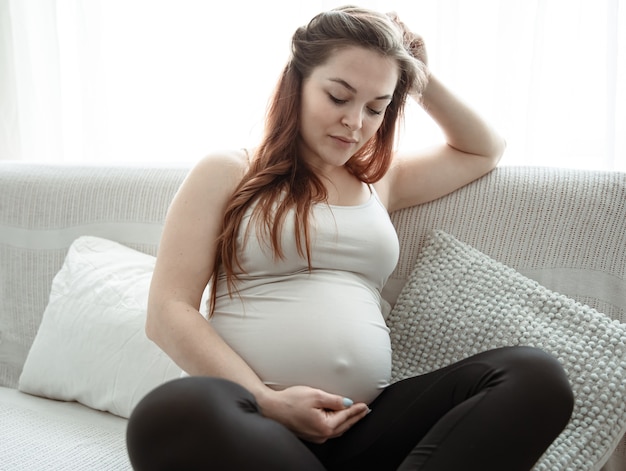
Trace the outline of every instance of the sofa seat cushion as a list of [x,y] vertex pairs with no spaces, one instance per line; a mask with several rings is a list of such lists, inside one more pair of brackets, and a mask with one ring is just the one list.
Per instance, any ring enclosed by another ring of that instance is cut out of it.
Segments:
[[15,471],[29,471],[41,469],[70,469],[74,471],[112,470],[121,471],[131,469],[125,446],[126,419],[92,409],[75,402],[61,402],[28,395],[15,389],[0,387],[0,453],[1,461],[0,468]]
[[575,407],[570,423],[540,460],[535,469],[541,471],[560,469],[597,470],[604,464],[626,431],[626,325],[570,298],[552,291],[442,231],[434,231],[427,240],[411,274],[388,318],[393,351],[393,380],[425,373],[483,351],[503,346],[522,345],[538,347],[557,357],[566,370],[575,395]]

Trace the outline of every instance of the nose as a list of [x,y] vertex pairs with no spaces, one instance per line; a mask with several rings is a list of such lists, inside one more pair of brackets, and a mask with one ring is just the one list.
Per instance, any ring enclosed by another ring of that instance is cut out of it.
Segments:
[[362,120],[363,120],[361,111],[357,109],[353,109],[351,110],[347,110],[342,119],[342,124],[350,130],[353,131],[359,130],[362,126]]

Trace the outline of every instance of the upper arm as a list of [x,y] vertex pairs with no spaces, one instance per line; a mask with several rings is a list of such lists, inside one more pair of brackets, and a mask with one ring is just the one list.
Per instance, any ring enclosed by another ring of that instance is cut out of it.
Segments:
[[215,259],[215,248],[216,240],[221,230],[224,210],[236,186],[241,179],[246,168],[245,159],[237,153],[228,154],[210,155],[202,160],[191,170],[176,194],[168,210],[158,251],[150,292],[148,314],[170,301],[181,301],[195,308],[199,307],[202,294],[212,272]]
[[382,180],[375,185],[389,212],[434,200],[454,191],[486,174],[496,166],[503,152],[499,151],[489,156],[471,154],[458,150],[448,144],[444,144],[418,153],[400,153],[395,156],[391,167]]

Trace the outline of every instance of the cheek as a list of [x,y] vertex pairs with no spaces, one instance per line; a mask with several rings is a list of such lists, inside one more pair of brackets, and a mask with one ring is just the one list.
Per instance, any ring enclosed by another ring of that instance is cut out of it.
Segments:
[[303,131],[314,132],[314,129],[325,128],[332,124],[336,118],[336,109],[326,104],[321,100],[315,102],[303,103],[301,119],[301,123],[303,128]]
[[324,123],[321,119],[321,115],[319,112],[318,107],[303,103],[300,118],[300,136],[310,145],[319,140],[324,131],[325,127]]
[[367,121],[364,125],[364,131],[367,136],[368,141],[370,139],[369,138],[373,137],[382,125],[383,123],[383,119],[381,118],[382,119],[378,119]]

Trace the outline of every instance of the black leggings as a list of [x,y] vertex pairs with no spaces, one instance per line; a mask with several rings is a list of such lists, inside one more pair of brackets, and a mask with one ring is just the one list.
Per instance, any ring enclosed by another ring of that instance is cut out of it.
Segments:
[[127,443],[132,465],[136,471],[255,470],[271,471],[276,470],[316,471],[331,470],[438,470],[514,471],[530,469],[569,421],[573,406],[573,397],[569,382],[558,361],[541,350],[525,347],[508,347],[482,353],[431,373],[403,380],[388,387],[370,406],[371,412],[342,436],[318,445],[302,441],[282,425],[261,415],[253,396],[241,386],[226,380],[206,377],[190,377],[168,382],[148,394],[136,407],[128,422]]

